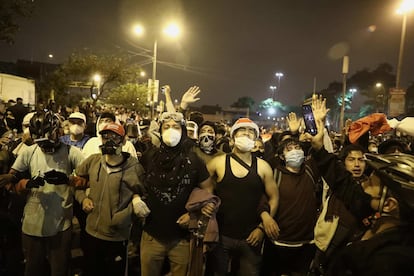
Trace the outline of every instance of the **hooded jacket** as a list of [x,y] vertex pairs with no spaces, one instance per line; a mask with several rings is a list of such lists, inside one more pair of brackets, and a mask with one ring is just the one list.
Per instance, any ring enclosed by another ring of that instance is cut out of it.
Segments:
[[97,154],[92,155],[85,160],[81,165],[76,168],[76,174],[89,179],[90,189],[88,197],[84,190],[78,190],[75,194],[77,201],[81,204],[86,197],[90,198],[94,204],[94,208],[87,218],[86,229],[87,233],[96,238],[109,241],[123,241],[128,239],[133,216],[132,198],[133,194],[143,195],[143,188],[141,180],[144,170],[135,157],[134,159],[127,153],[123,153],[126,160],[120,165],[116,167],[109,167],[106,163],[104,156]]

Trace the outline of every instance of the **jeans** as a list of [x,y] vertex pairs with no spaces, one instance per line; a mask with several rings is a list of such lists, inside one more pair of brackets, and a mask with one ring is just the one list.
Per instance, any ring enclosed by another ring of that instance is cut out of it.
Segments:
[[24,234],[22,235],[23,251],[26,259],[25,276],[34,275],[32,276],[45,275],[48,270],[45,266],[46,259],[48,260],[50,267],[50,276],[67,276],[69,271],[69,267],[71,247],[72,227],[55,235],[50,237],[37,237]]
[[141,261],[141,275],[150,276],[160,276],[165,258],[168,257],[169,262],[172,275],[177,276],[184,276],[187,274],[190,256],[189,257],[190,250],[189,241],[185,239],[166,243],[161,242],[157,240],[145,231],[143,231],[140,245]]
[[[259,275],[261,263],[261,244],[256,247],[251,246],[244,240],[233,239],[222,235],[219,243],[209,255],[213,259],[208,263],[212,265],[211,271],[212,269],[215,275],[226,275],[230,270],[240,276],[254,276]],[[239,262],[235,263],[236,258]]]

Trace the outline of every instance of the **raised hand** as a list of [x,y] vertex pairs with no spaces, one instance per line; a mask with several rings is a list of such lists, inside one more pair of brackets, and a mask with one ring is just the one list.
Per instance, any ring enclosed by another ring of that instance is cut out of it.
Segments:
[[303,119],[297,119],[297,117],[296,113],[292,112],[290,112],[287,117],[287,120],[289,128],[292,133],[297,133],[299,129],[302,124]]
[[327,114],[329,111],[330,110],[326,108],[326,98],[323,98],[323,96],[314,94],[312,98],[312,110],[314,117],[315,121],[322,120],[324,123]]
[[199,87],[197,86],[192,86],[183,94],[180,105],[183,110],[187,109],[188,105],[197,101],[201,99],[196,97],[201,91]]

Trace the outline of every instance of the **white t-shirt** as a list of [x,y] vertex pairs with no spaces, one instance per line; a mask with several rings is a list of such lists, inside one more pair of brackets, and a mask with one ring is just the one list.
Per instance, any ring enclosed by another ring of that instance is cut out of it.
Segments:
[[[73,198],[73,188],[66,184],[58,185],[46,183],[38,188],[32,188],[29,192],[24,210],[23,219],[22,232],[29,235],[41,237],[53,236],[60,232],[70,228],[73,212],[72,208]],[[21,152],[12,166],[12,169],[21,172],[29,171],[32,177],[38,176],[43,177],[46,172],[54,170],[65,173],[69,176],[73,171],[84,159],[80,150],[75,147],[62,144],[55,153],[50,154],[44,153],[38,145],[36,144],[28,147]]]

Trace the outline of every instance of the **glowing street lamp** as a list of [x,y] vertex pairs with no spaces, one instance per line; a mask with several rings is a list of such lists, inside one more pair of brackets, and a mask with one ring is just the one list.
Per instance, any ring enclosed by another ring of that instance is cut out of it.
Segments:
[[[378,82],[375,85],[376,88],[381,90],[381,92],[377,94],[376,101],[377,101],[377,105],[376,112],[385,112],[385,108],[386,98],[385,100],[386,94],[385,89],[382,83]],[[381,109],[380,111],[380,107],[381,105]]]
[[272,92],[272,100],[276,99],[275,98],[275,90],[278,88],[275,86],[270,86],[269,88]]
[[[165,27],[163,31],[164,34],[170,37],[176,37],[180,35],[180,29],[177,24],[173,23],[171,23]],[[157,43],[157,39],[154,40],[153,51],[152,61],[153,63],[152,80],[154,81],[156,80],[156,76],[157,56],[157,48],[158,50]],[[145,31],[145,28],[141,25],[138,24],[133,26],[133,33],[136,35],[140,36],[144,35]]]
[[[154,91],[156,88],[156,78],[157,62],[157,58],[158,44],[157,39],[154,40],[153,49],[152,64],[153,64],[150,90],[151,92],[150,98],[151,106],[151,119],[153,116],[154,108],[154,104],[157,100],[155,96],[156,91]],[[165,27],[163,31],[164,34],[170,37],[176,37],[180,35],[180,29],[177,24],[173,23],[171,23]],[[140,36],[144,35],[145,31],[145,28],[141,25],[138,24],[133,26],[133,33],[136,35]]]
[[93,74],[92,80],[93,80],[91,88],[90,87],[91,93],[91,98],[95,101],[97,100],[100,94],[100,86],[102,79],[101,75],[99,74],[95,74],[94,76]]
[[276,72],[278,73],[275,73],[275,75],[278,79],[278,84],[279,94],[280,92],[280,86],[281,88],[280,80],[282,76],[283,78],[284,74],[280,72]]
[[401,4],[400,8],[397,11],[398,14],[402,14],[403,16],[402,25],[401,36],[399,52],[397,69],[396,78],[396,88],[398,89],[400,86],[400,78],[402,65],[404,48],[406,32],[407,18],[408,13],[414,9],[414,1],[412,0],[404,0]]

